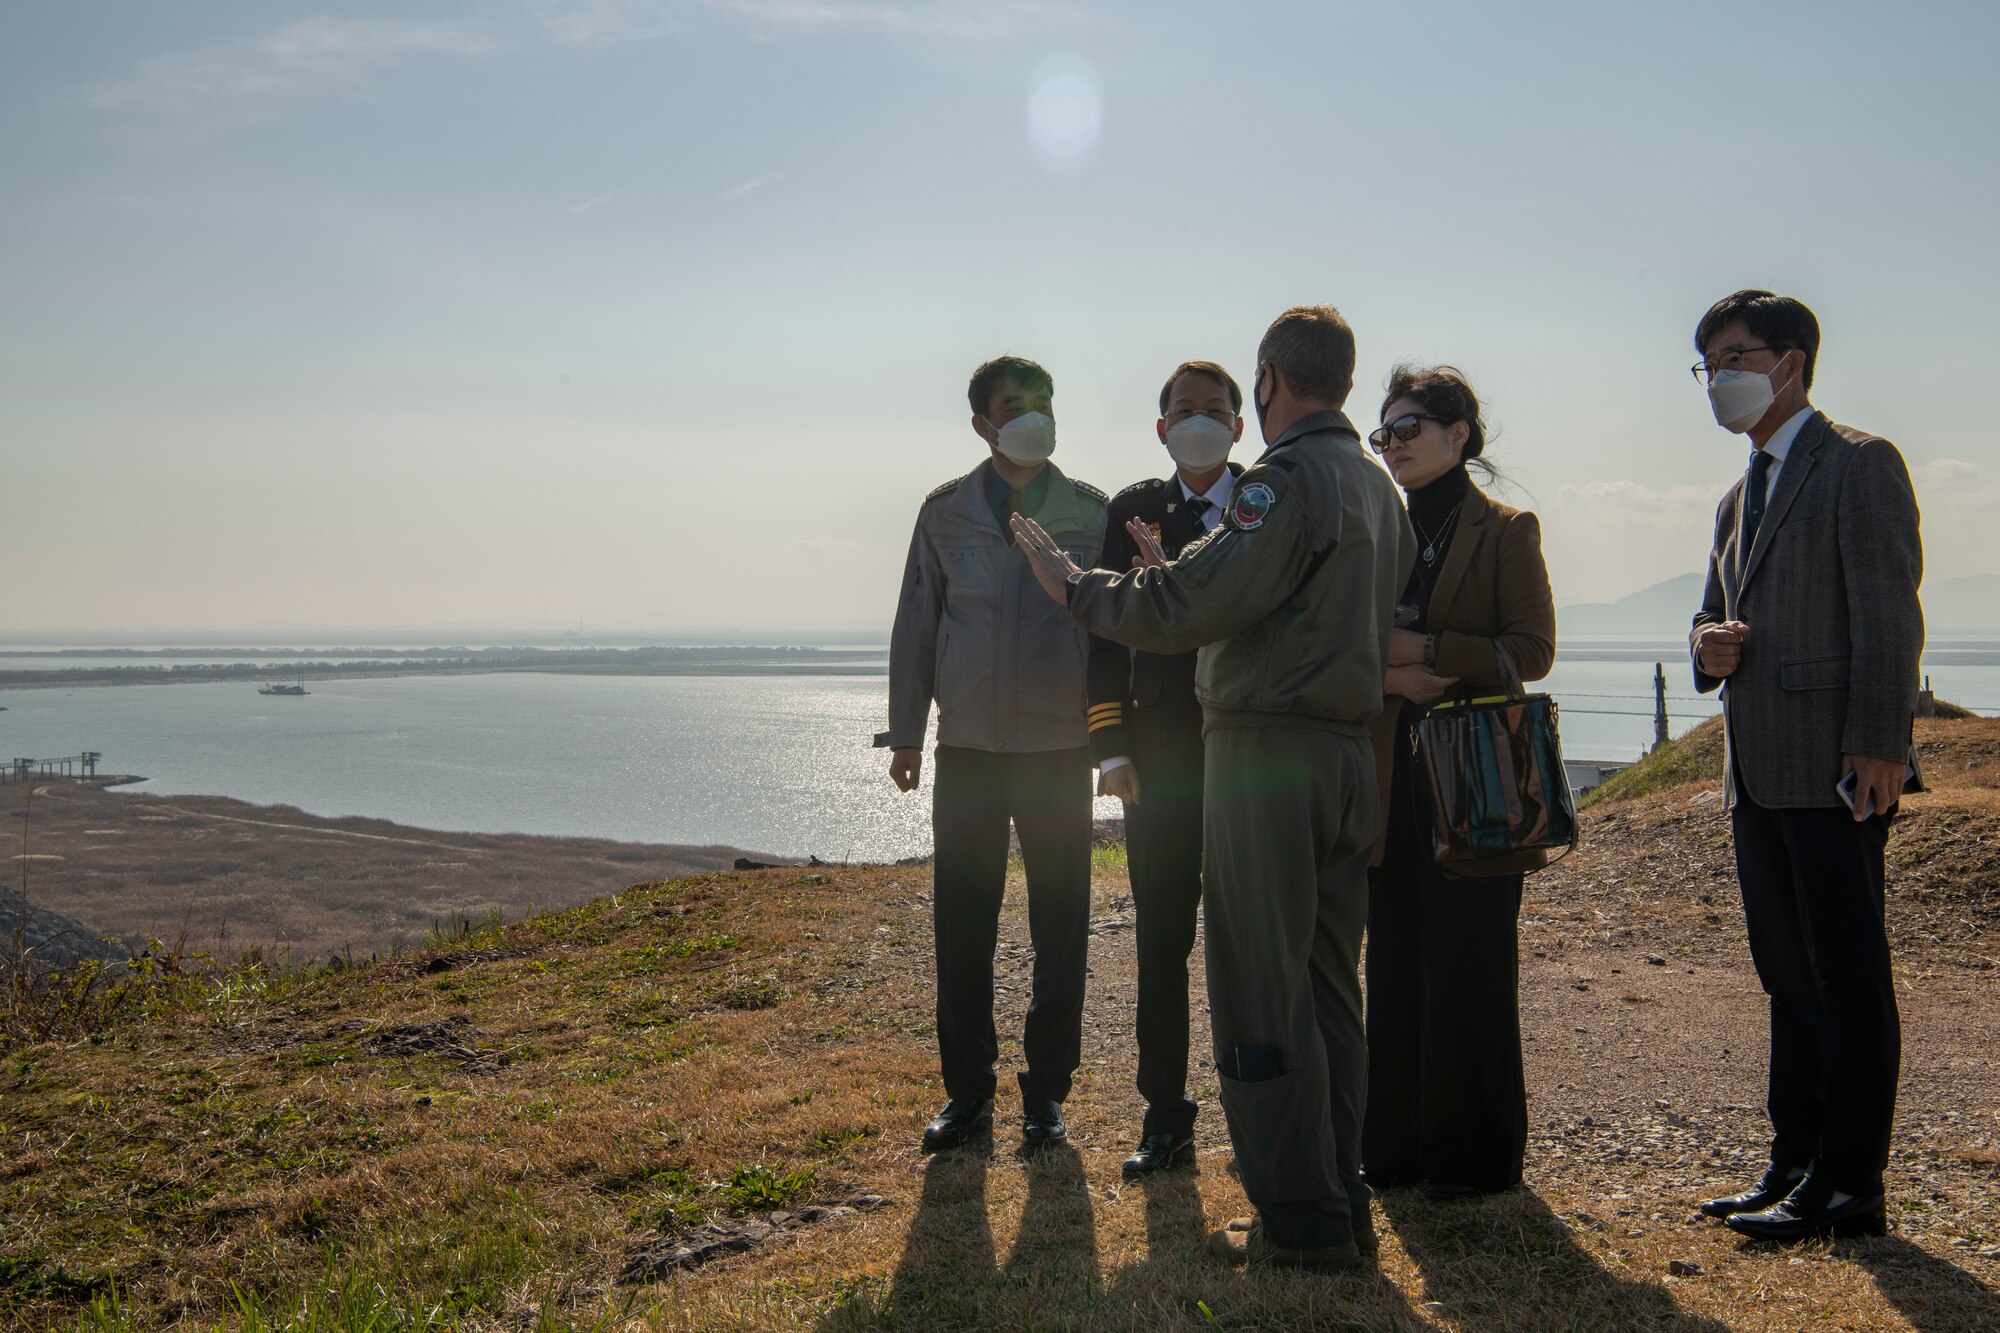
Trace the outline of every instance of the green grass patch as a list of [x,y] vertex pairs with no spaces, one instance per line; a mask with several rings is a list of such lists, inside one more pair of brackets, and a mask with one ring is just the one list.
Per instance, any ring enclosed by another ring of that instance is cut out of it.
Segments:
[[1579,808],[1590,808],[1607,802],[1634,799],[1693,782],[1721,780],[1723,764],[1723,723],[1719,716],[1700,723],[1631,766],[1614,773],[1604,783],[1581,796]]
[[51,1265],[43,1254],[31,1252],[23,1255],[0,1256],[0,1310],[34,1301],[78,1302],[91,1299],[110,1290],[110,1278],[105,1275],[72,1269],[60,1261]]
[[182,954],[153,940],[145,954],[118,964],[86,959],[64,967],[46,967],[33,961],[0,956],[0,1053],[48,1041],[105,1046],[120,1031],[150,1019],[198,1013],[217,1029],[232,1029],[238,1025],[237,1011],[252,1003],[298,1000],[314,990],[321,979],[345,970],[352,964],[340,958],[313,965],[294,965],[288,953],[273,963],[254,948],[233,964],[221,965],[205,953]]
[[714,1197],[712,1187],[688,1166],[667,1166],[648,1171],[631,1184],[648,1194],[646,1202],[631,1212],[630,1219],[634,1226],[652,1226],[664,1231],[696,1224],[709,1212]]
[[850,1144],[878,1136],[880,1128],[871,1124],[860,1125],[828,1127],[815,1132],[808,1142],[813,1150],[822,1154],[837,1154]]
[[723,1196],[732,1210],[741,1212],[766,1211],[783,1208],[816,1183],[816,1170],[810,1166],[783,1173],[762,1164],[737,1166],[723,1188]]
[[637,1188],[645,1196],[629,1215],[634,1226],[652,1226],[664,1231],[691,1226],[713,1213],[747,1214],[781,1210],[817,1184],[817,1171],[811,1166],[788,1170],[759,1163],[737,1165],[725,1180],[705,1180],[688,1165],[663,1166],[617,1184],[620,1189]]
[[669,970],[671,963],[707,954],[731,951],[743,947],[746,941],[738,936],[716,933],[659,943],[627,947],[618,952],[622,974],[629,976],[653,975]]
[[504,930],[505,923],[501,911],[495,910],[476,917],[454,911],[445,920],[434,923],[430,939],[431,947],[477,946],[495,942]]

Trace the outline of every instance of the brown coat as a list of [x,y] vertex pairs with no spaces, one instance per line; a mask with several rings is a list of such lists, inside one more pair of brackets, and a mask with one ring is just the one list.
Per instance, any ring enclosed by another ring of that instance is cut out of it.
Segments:
[[[1437,634],[1436,671],[1481,691],[1505,686],[1494,647],[1495,639],[1503,640],[1525,682],[1545,678],[1554,663],[1555,614],[1536,514],[1491,500],[1475,486],[1469,488],[1430,602],[1426,622],[1430,633]],[[1371,726],[1381,801],[1373,865],[1381,865],[1391,796],[1392,745],[1403,700],[1388,695],[1384,709]],[[1464,877],[1529,872],[1545,865],[1545,853],[1533,851],[1461,863],[1450,872]]]

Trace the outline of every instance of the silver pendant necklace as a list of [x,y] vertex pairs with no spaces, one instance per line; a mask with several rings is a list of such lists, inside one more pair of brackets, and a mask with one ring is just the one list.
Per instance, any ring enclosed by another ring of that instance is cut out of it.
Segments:
[[1462,508],[1462,501],[1452,509],[1434,538],[1425,533],[1412,515],[1412,526],[1425,542],[1421,557],[1427,566],[1435,563],[1438,555],[1438,546],[1449,534]]

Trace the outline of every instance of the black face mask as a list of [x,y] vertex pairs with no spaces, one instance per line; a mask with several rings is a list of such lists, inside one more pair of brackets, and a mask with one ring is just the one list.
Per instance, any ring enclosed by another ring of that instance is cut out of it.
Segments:
[[1269,399],[1259,396],[1262,388],[1269,378],[1273,380],[1274,376],[1267,376],[1261,366],[1253,385],[1253,404],[1257,413],[1261,431],[1267,419],[1271,407],[1275,401],[1275,384]]

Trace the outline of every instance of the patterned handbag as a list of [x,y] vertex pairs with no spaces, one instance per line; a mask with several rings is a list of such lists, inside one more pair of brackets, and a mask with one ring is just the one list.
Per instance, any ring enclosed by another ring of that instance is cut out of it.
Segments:
[[1573,850],[1578,840],[1577,818],[1560,747],[1557,703],[1546,693],[1528,694],[1505,644],[1494,642],[1508,694],[1474,698],[1467,689],[1433,704],[1411,730],[1412,776],[1419,825],[1426,832],[1434,861],[1441,866],[1531,850]]

